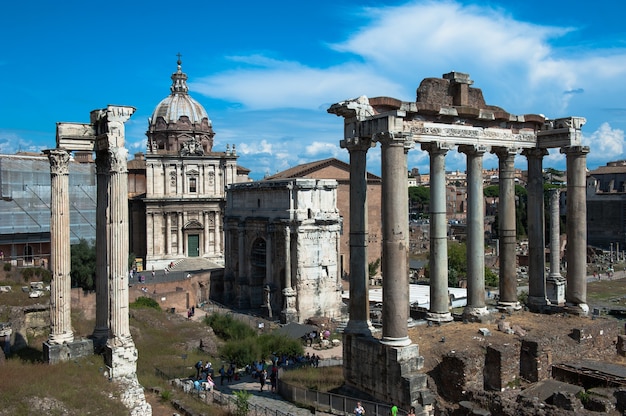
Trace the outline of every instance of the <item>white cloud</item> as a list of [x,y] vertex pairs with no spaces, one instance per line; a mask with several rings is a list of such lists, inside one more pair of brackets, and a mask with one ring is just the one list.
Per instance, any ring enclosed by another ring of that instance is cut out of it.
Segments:
[[619,129],[614,129],[607,123],[603,123],[599,128],[588,136],[583,134],[583,143],[591,148],[587,158],[592,161],[597,160],[612,161],[624,158],[624,131]]
[[338,143],[314,142],[306,146],[305,151],[305,155],[312,157],[318,157],[322,155],[326,157],[336,157],[340,151],[346,151],[340,149]]
[[247,142],[241,143],[237,146],[236,150],[238,154],[243,155],[257,155],[264,154],[271,155],[275,152],[273,151],[274,145],[265,140],[263,140],[256,142]]

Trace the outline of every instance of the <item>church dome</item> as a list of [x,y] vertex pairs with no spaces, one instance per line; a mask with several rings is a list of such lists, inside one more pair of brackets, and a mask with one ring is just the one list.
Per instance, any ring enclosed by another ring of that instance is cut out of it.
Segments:
[[177,64],[177,71],[172,74],[171,94],[158,104],[149,120],[148,139],[148,152],[154,152],[158,150],[170,152],[177,152],[186,147],[185,143],[192,141],[200,145],[204,152],[210,152],[212,147],[214,134],[211,121],[206,111],[201,104],[188,94],[187,74],[182,73],[180,55]]

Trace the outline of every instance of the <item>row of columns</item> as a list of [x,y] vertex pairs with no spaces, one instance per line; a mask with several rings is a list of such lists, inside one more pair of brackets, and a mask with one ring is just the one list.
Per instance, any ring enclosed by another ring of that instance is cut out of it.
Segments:
[[[409,311],[408,272],[408,209],[406,183],[408,145],[404,138],[386,132],[375,137],[381,144],[382,177],[383,272],[383,344],[401,346],[409,344],[407,322]],[[356,334],[371,334],[368,288],[367,259],[367,219],[366,152],[374,144],[370,138],[354,137],[344,139],[340,145],[350,153],[350,271],[351,269],[349,319],[346,332]],[[586,220],[585,185],[587,146],[568,146],[560,150],[567,155],[567,259],[568,263],[566,305],[572,309],[585,314],[588,310],[586,303]],[[447,228],[445,186],[445,155],[452,147],[444,142],[428,142],[420,146],[430,154],[430,220],[430,309],[427,316],[429,320],[443,322],[452,320],[449,308],[447,250]],[[468,297],[464,315],[469,318],[478,318],[486,313],[484,274],[484,230],[483,157],[488,148],[480,145],[461,145],[457,149],[467,155],[468,187],[467,237],[467,281]],[[498,156],[500,173],[500,202],[499,215],[500,245],[500,298],[498,306],[502,309],[520,309],[517,294],[514,158],[520,149],[495,147],[491,151]],[[543,182],[542,161],[548,150],[537,148],[522,150],[528,161],[528,176],[529,305],[538,310],[550,304],[546,291]],[[559,253],[558,230],[556,240],[552,240],[552,251]],[[558,258],[551,261],[558,264]]]
[[[96,321],[93,334],[94,342],[114,348],[120,346],[133,347],[129,326],[128,272],[129,234],[127,149],[123,145],[123,124],[135,110],[131,107],[110,107],[105,110],[92,111],[92,124],[86,125],[85,132],[93,131],[97,136],[85,136],[96,143],[97,198],[96,229]],[[74,342],[71,324],[70,231],[69,170],[70,150],[61,147],[57,137],[57,148],[47,151],[50,163],[51,175],[51,269],[53,277],[51,285],[51,331],[48,342],[51,346]]]

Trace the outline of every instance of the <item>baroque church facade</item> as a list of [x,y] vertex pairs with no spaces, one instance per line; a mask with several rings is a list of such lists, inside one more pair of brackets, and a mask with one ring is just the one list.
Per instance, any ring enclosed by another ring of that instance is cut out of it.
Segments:
[[231,184],[241,181],[248,181],[248,171],[238,166],[235,146],[227,145],[225,153],[212,150],[214,133],[211,121],[203,106],[189,95],[186,74],[182,72],[180,58],[177,63],[177,70],[172,75],[171,93],[156,106],[149,121],[146,154],[136,154],[134,160],[129,161],[129,188],[131,219],[131,252],[144,262],[144,269],[162,269],[171,263],[187,258],[199,257],[220,265],[224,265],[223,216],[226,199],[226,188]]

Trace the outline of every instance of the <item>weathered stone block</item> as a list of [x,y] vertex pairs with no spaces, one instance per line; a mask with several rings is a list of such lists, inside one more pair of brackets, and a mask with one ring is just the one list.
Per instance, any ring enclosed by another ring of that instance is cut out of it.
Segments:
[[94,350],[93,341],[89,339],[84,339],[82,340],[76,340],[70,343],[58,344],[50,344],[47,342],[43,342],[43,348],[44,362],[47,362],[51,364],[55,364],[81,357],[92,356]]
[[617,340],[617,354],[621,355],[622,356],[626,356],[626,335],[618,335]]
[[519,373],[518,352],[516,345],[491,345],[487,347],[485,358],[485,365],[483,373],[484,390],[502,391],[508,386],[513,385],[518,377]]
[[528,381],[533,382],[550,378],[550,367],[552,364],[552,350],[549,344],[543,344],[540,340],[532,339],[525,339],[527,340],[522,340],[520,358],[520,376]]

